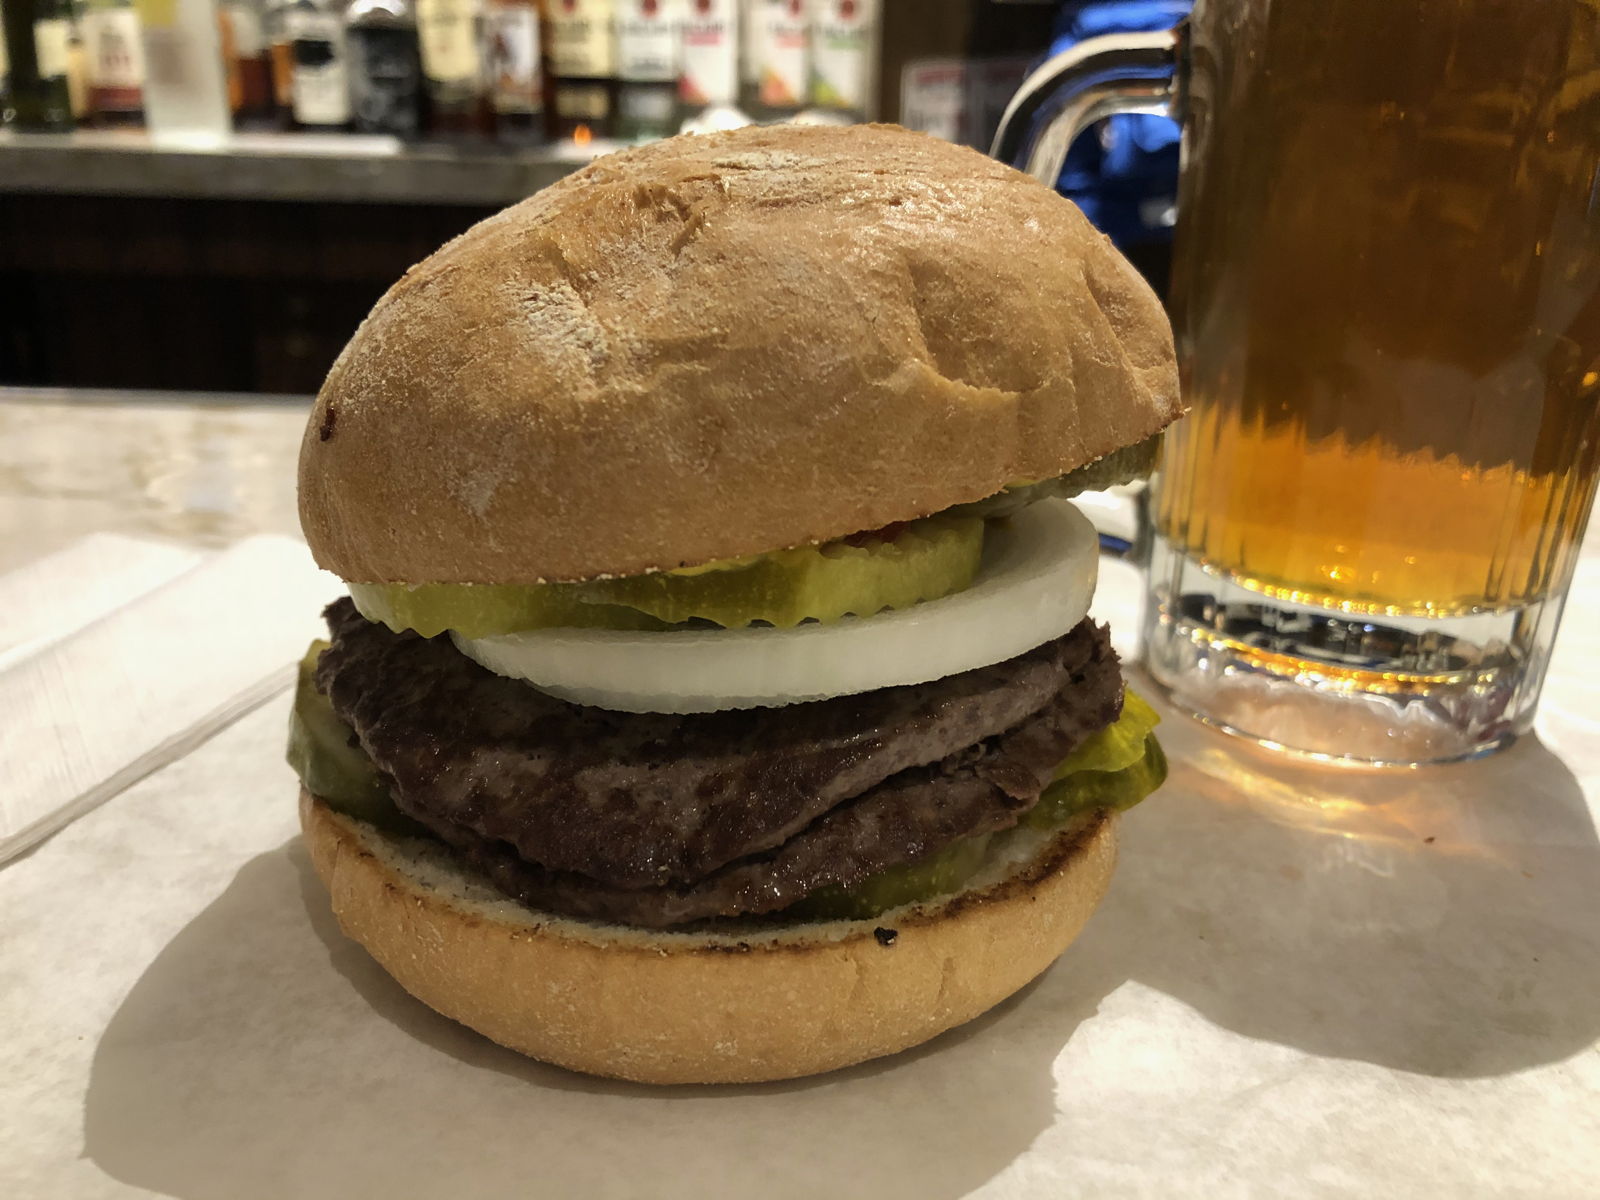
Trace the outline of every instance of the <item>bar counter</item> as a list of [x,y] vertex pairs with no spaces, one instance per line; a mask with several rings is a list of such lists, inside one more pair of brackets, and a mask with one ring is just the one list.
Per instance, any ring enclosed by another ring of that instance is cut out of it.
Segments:
[[502,206],[524,197],[616,146],[598,141],[583,149],[569,142],[528,149],[422,143],[411,147],[390,136],[304,133],[240,133],[213,147],[163,143],[141,130],[82,130],[61,134],[27,134],[0,129],[0,192],[211,199]]

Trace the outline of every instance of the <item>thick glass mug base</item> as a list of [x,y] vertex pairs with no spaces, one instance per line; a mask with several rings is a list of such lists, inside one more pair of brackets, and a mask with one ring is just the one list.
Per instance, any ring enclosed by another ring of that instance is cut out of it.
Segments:
[[1507,745],[1530,727],[1559,617],[1560,601],[1543,600],[1512,609],[1447,617],[1378,616],[1281,599],[1247,587],[1185,555],[1158,536],[1153,540],[1143,635],[1143,663],[1173,704],[1209,724],[1269,746],[1327,760],[1367,765],[1412,766],[1476,757]]

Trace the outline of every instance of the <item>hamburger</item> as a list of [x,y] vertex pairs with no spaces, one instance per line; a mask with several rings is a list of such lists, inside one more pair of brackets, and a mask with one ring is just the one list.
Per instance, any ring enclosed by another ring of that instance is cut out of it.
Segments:
[[1021,988],[1061,954],[1100,900],[1113,867],[1116,814],[1157,786],[1166,772],[1149,707],[1126,690],[1105,630],[1088,619],[1098,540],[1068,496],[1132,479],[1149,468],[1156,434],[1181,413],[1169,328],[1155,295],[1074,206],[1034,180],[972,151],[893,127],[763,127],[669,140],[607,157],[474,227],[413,268],[377,304],[334,365],[309,417],[298,470],[301,523],[318,563],[350,582],[302,667],[289,737],[305,837],[340,924],[413,996],[507,1047],[577,1071],[653,1083],[760,1081],[812,1074],[902,1050],[972,1018]]

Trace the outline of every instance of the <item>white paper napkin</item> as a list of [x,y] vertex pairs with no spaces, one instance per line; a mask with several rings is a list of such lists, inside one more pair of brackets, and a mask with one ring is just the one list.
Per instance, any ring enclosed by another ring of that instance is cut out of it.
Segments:
[[[0,760],[6,785],[0,791],[0,864],[14,857],[153,771],[181,756],[293,682],[295,663],[319,631],[319,610],[343,590],[338,579],[316,568],[305,545],[289,537],[253,537],[184,569],[167,547],[158,547],[138,566],[128,546],[117,546],[120,584],[94,580],[97,547],[83,544],[27,569],[28,578],[0,577],[0,606],[8,595],[26,600],[23,634],[0,660]],[[168,581],[106,612],[108,598],[164,574]],[[98,599],[60,603],[63,621],[47,621],[52,600],[81,587]],[[85,617],[97,604],[105,615]],[[54,585],[41,593],[41,579]]]
[[63,638],[204,561],[204,552],[174,544],[99,532],[78,541],[62,551],[37,560],[20,569],[0,575],[0,670],[32,654],[48,643]]

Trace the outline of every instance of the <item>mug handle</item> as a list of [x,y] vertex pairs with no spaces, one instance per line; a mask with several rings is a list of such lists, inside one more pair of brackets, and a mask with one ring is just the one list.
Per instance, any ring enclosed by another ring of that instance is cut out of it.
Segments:
[[[1051,57],[1030,74],[1008,104],[991,145],[990,156],[1010,164],[1021,158],[1026,172],[1054,188],[1072,142],[1089,124],[1119,112],[1180,117],[1181,92],[1179,64],[1187,52],[1187,20],[1170,30],[1107,35],[1086,40]],[[1057,110],[1042,123],[1036,120],[1048,106]]]
[[[1023,170],[1053,188],[1059,178],[1071,143],[1091,123],[1117,113],[1181,116],[1181,63],[1187,51],[1187,20],[1170,30],[1108,35],[1086,40],[1048,59],[1030,74],[1008,104],[991,145],[991,156],[1007,164],[1022,159]],[[1147,489],[1140,485],[1121,501],[1111,493],[1088,494],[1078,501],[1098,529],[1102,554],[1142,563],[1148,547]],[[1048,106],[1059,106],[1043,123],[1038,119]]]

